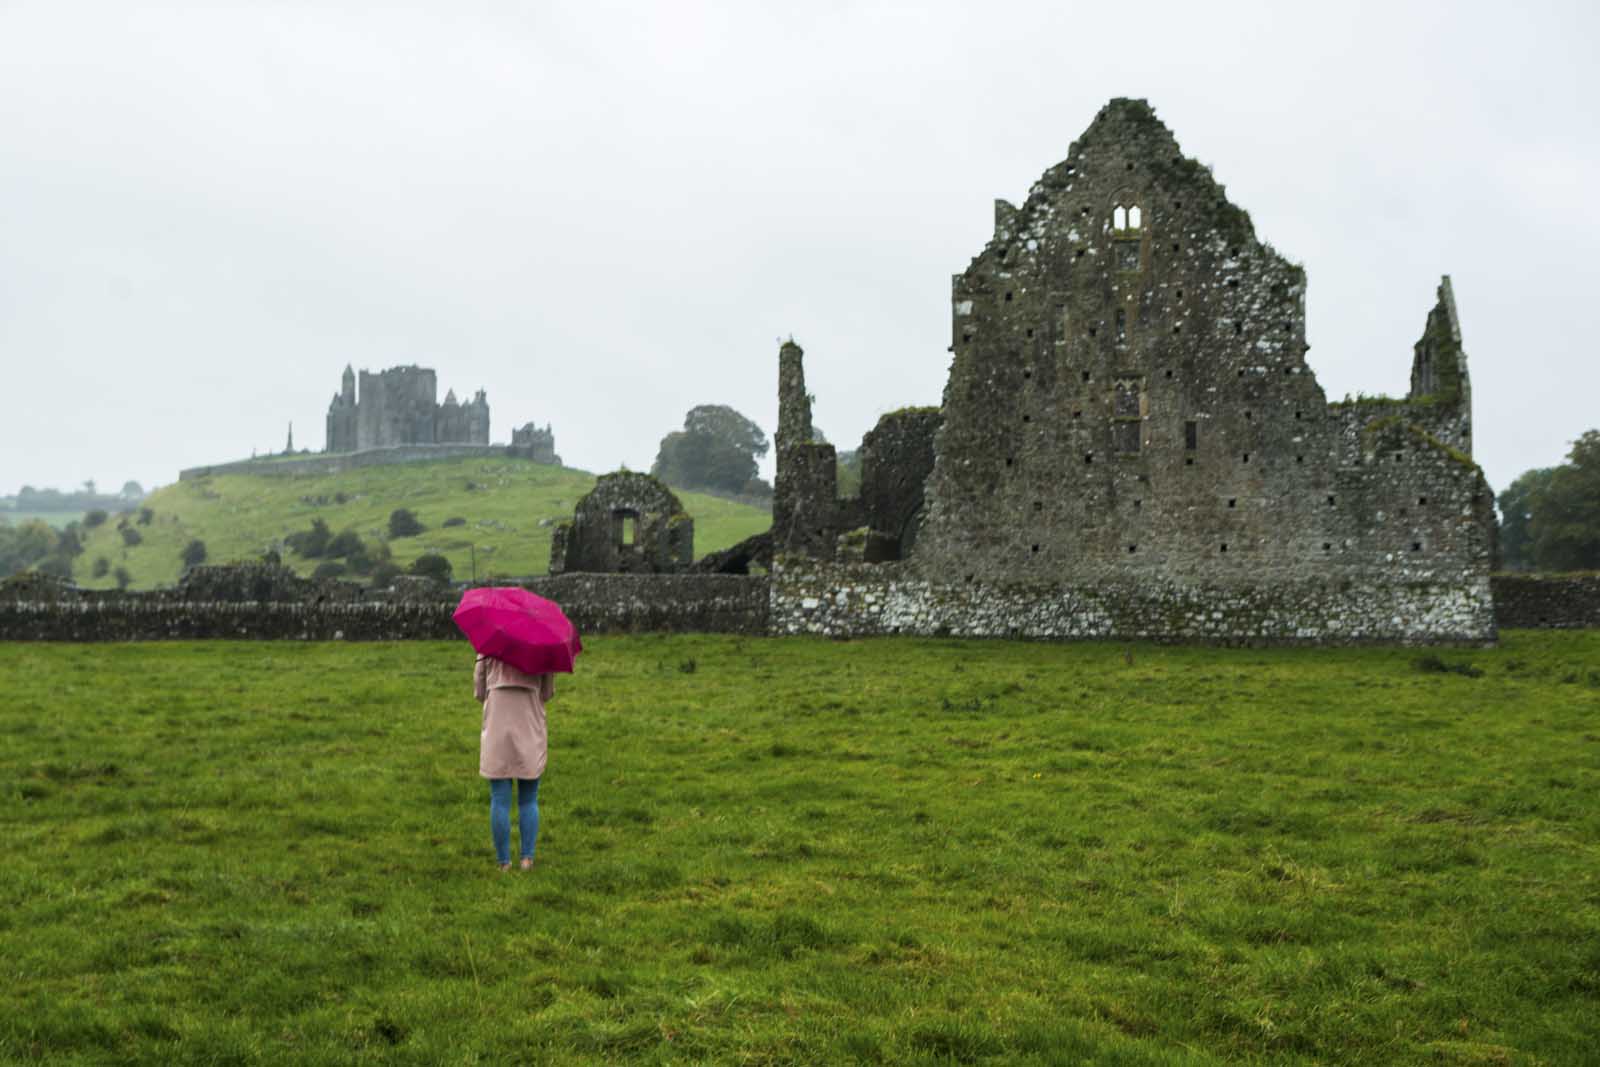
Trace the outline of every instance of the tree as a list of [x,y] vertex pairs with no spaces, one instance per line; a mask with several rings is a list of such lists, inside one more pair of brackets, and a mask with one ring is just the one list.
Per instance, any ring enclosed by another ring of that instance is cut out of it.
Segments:
[[119,496],[125,499],[135,500],[140,499],[145,495],[145,493],[140,483],[136,481],[130,480],[125,483],[120,492]]
[[1498,495],[1496,503],[1500,512],[1499,542],[1502,567],[1507,570],[1524,571],[1536,569],[1530,525],[1534,497],[1547,488],[1556,468],[1541,468],[1527,471],[1520,475]]
[[1534,561],[1539,569],[1560,571],[1600,569],[1600,431],[1590,430],[1573,442],[1566,464],[1553,469],[1546,484],[1532,492],[1528,510]]
[[125,546],[132,547],[142,543],[143,538],[139,531],[131,526],[120,527],[120,533]]
[[389,518],[388,530],[391,538],[401,538],[418,535],[425,529],[412,511],[402,508],[393,511]]
[[87,528],[94,528],[104,524],[109,517],[107,511],[103,509],[93,509],[86,513],[83,519],[83,525]]
[[125,566],[118,566],[114,572],[114,577],[119,590],[126,590],[132,581],[132,576]]
[[181,558],[185,570],[204,564],[207,557],[207,548],[202,539],[192,539],[182,551]]
[[320,518],[314,518],[308,530],[291,533],[285,537],[285,544],[290,550],[307,559],[318,558],[324,555],[332,536],[331,532],[326,522]]
[[723,405],[700,405],[693,408],[685,415],[684,432],[717,438],[753,456],[764,456],[770,447],[765,433],[757,424],[730,407]]
[[429,553],[420,556],[412,562],[408,572],[413,575],[428,578],[442,582],[446,582],[450,580],[453,568],[449,560],[444,555]]
[[104,578],[110,571],[110,564],[108,558],[101,556],[96,558],[92,566],[91,573],[94,578]]
[[758,425],[733,409],[722,405],[700,405],[690,410],[685,417],[684,429],[663,437],[651,474],[669,484],[690,489],[703,488],[739,494],[757,474],[756,457],[765,455],[770,447],[767,437]]
[[366,555],[366,546],[355,529],[345,529],[331,539],[325,551],[325,555],[330,558],[346,558],[354,556]]

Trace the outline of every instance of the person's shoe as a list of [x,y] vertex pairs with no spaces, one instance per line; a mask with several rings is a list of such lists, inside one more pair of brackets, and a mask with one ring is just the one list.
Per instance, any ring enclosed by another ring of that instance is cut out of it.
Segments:
[[520,866],[523,871],[531,870],[533,866],[533,859],[530,857],[525,857],[521,859]]
[[512,865],[508,862],[499,865],[500,872],[504,873],[510,871]]

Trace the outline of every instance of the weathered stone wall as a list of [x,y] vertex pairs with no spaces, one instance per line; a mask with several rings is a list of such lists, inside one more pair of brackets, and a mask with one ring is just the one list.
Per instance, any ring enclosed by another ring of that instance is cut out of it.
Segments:
[[1084,584],[1020,584],[980,580],[950,584],[931,581],[906,564],[847,565],[789,557],[776,561],[772,576],[770,626],[773,633],[842,636],[903,634],[1066,639],[1141,639],[1228,644],[1479,643],[1495,640],[1494,611],[1488,579],[1443,583],[1400,576],[1379,585],[1313,578],[1256,586],[1159,576]]
[[832,559],[841,526],[842,512],[837,495],[837,458],[835,446],[813,440],[810,397],[806,391],[802,348],[792,340],[783,343],[779,352],[779,416],[774,441],[777,462],[772,510],[773,550]]
[[670,573],[687,570],[693,561],[693,522],[674,493],[663,483],[649,474],[621,471],[601,476],[592,490],[577,502],[572,523],[559,525],[554,532],[549,570],[552,575],[574,572],[603,573]]
[[180,482],[217,474],[244,473],[262,476],[286,476],[335,473],[352,469],[393,464],[424,462],[458,458],[519,458],[504,445],[433,444],[387,447],[347,453],[328,453],[300,458],[267,458],[235,461],[180,470]]
[[1531,575],[1497,574],[1491,579],[1498,625],[1503,628],[1585,628],[1600,627],[1600,575]]
[[938,408],[910,408],[885,414],[864,437],[860,448],[862,473],[859,497],[863,523],[870,529],[873,540],[866,548],[866,562],[900,558],[913,548],[922,513],[925,483],[935,464],[934,441],[943,417]]
[[[457,639],[460,634],[450,617],[459,599],[455,592],[436,588],[427,596],[381,600],[232,601],[183,599],[176,592],[141,594],[65,591],[53,595],[35,590],[18,598],[0,597],[0,640],[110,641],[219,638],[234,639],[351,640]],[[583,634],[630,632],[722,632],[758,635],[767,632],[769,598],[767,578],[718,575],[568,575],[529,581],[532,591],[559,602]]]

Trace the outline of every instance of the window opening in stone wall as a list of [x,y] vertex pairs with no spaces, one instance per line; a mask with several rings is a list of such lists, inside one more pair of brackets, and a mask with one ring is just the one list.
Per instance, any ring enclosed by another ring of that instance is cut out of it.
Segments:
[[1228,551],[1228,547],[1227,543],[1221,543],[1220,548],[1220,553],[1225,553]]
[[1234,321],[1234,331],[1236,336],[1241,336],[1243,332],[1243,325],[1242,321]]
[[1427,497],[1418,497],[1418,506],[1425,506],[1427,503]]
[[1142,379],[1131,378],[1118,380],[1114,384],[1112,411],[1115,443],[1118,451],[1125,454],[1139,452],[1141,448],[1142,419],[1145,413],[1145,402]]
[[1125,309],[1121,308],[1117,308],[1115,314],[1115,339],[1118,344],[1122,344],[1126,343],[1127,337],[1127,315]]
[[1332,544],[1328,542],[1324,542],[1322,545],[1322,549],[1326,552],[1331,551]]
[[1091,452],[1085,454],[1084,460],[1086,464],[1092,464],[1093,460],[1093,453]]
[[1013,298],[1013,293],[1010,291],[1006,291],[1004,295],[1004,302],[1012,302]]
[[633,511],[624,509],[619,509],[613,512],[617,543],[619,547],[631,547],[637,544],[638,530],[638,513]]
[[1331,495],[1326,497],[1326,502],[1328,506],[1335,506],[1336,502],[1335,496]]
[[1229,498],[1227,502],[1227,507],[1230,509],[1234,509],[1236,506],[1236,498]]
[[1117,230],[1123,230],[1127,228],[1127,209],[1121,206],[1114,207],[1113,218],[1113,227]]
[[1197,435],[1198,429],[1197,422],[1193,421],[1185,421],[1185,446],[1186,450],[1193,451],[1197,449]]
[[1422,550],[1422,546],[1421,542],[1413,542],[1411,547],[1413,552],[1419,552]]
[[1135,553],[1137,549],[1137,544],[1130,544],[1128,547],[1128,552],[1131,554]]
[[1250,461],[1250,453],[1242,453],[1242,459],[1243,463],[1248,464]]

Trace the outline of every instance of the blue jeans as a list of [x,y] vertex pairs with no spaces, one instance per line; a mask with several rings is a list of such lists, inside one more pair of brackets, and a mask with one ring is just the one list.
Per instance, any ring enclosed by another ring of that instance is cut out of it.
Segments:
[[531,860],[534,855],[539,823],[537,799],[539,779],[505,779],[490,779],[490,812],[491,834],[498,862],[503,866],[510,863],[510,809],[512,800],[513,780],[517,782],[517,802],[521,857]]

